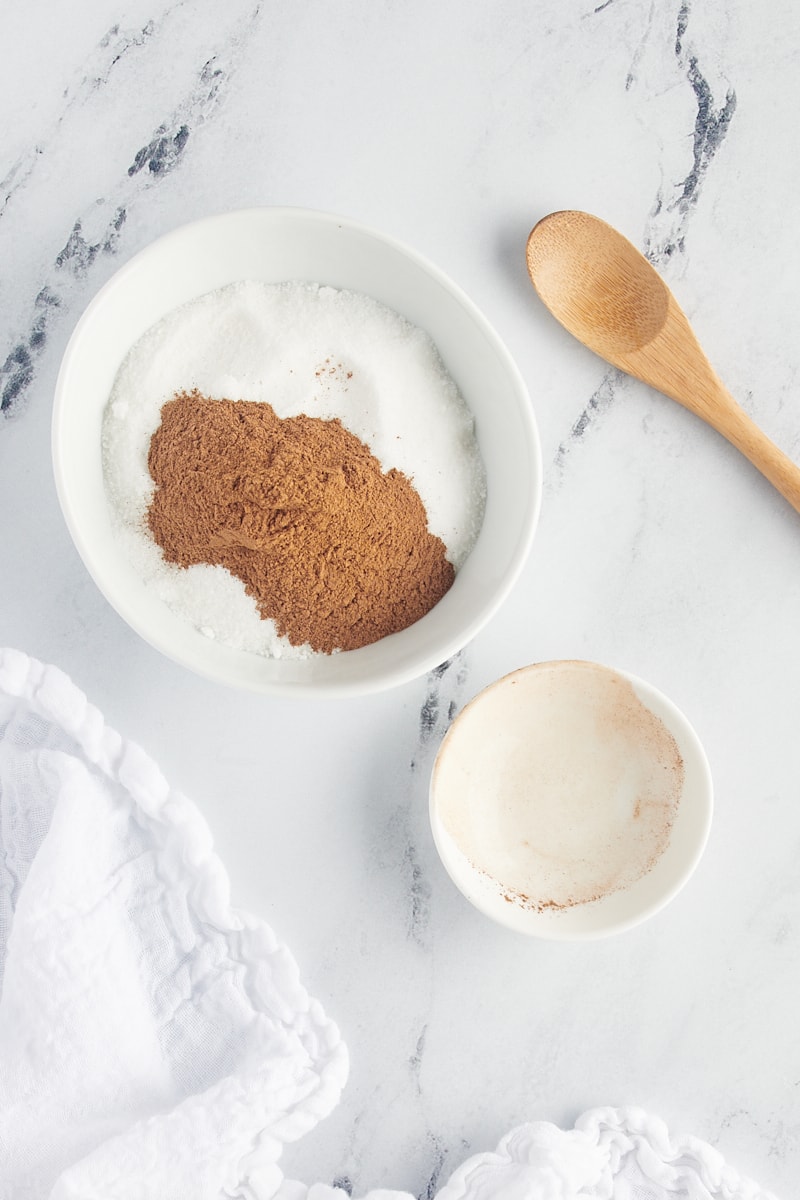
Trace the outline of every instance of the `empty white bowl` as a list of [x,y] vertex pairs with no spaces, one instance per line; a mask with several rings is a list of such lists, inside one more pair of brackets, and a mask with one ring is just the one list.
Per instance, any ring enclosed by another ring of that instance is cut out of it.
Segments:
[[695,869],[707,841],[712,813],[712,780],[704,751],[688,720],[662,693],[641,679],[591,662],[540,663],[514,672],[486,688],[455,719],[438,752],[431,779],[430,812],[434,840],[446,870],[467,899],[489,917],[519,932],[551,939],[590,939],[628,929],[661,909],[680,890]]
[[[65,353],[57,383],[53,419],[53,458],[57,490],[67,525],[88,570],[112,606],[149,643],[184,666],[221,683],[268,693],[339,696],[374,691],[400,684],[433,668],[463,647],[496,612],[516,580],[528,555],[539,512],[542,474],[539,441],[529,397],[520,373],[495,332],[470,299],[431,263],[397,241],[335,216],[297,209],[267,208],[233,212],[189,224],[159,239],[121,268],[92,301],[76,327]],[[103,482],[101,427],[104,408],[123,357],[143,333],[170,311],[200,295],[245,278],[271,283],[292,280],[312,281],[368,294],[429,333],[472,412],[487,479],[487,506],[479,539],[448,593],[420,622],[361,649],[306,659],[271,659],[212,641],[170,610],[137,574],[114,538]]]

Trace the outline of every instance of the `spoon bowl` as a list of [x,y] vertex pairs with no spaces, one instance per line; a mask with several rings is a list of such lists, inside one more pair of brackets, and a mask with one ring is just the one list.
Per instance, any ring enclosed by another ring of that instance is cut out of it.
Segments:
[[527,243],[527,268],[533,284],[544,304],[571,334],[609,363],[672,398],[712,426],[747,458],[800,513],[800,469],[768,439],[735,401],[715,373],[700,346],[687,319],[665,282],[644,256],[622,234],[600,219],[580,211],[560,211],[547,215],[533,228]]

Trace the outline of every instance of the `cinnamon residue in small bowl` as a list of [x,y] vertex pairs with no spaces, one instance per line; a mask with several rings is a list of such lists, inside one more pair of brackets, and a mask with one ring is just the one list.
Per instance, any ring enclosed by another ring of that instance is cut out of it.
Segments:
[[504,904],[535,913],[557,913],[594,904],[603,898],[629,889],[651,872],[668,847],[684,789],[685,765],[673,732],[637,694],[631,681],[613,670],[591,663],[567,661],[534,665],[514,672],[485,689],[457,718],[439,752],[433,776],[435,820],[470,870],[489,882]]
[[279,633],[296,646],[307,644],[316,652],[357,649],[407,627],[425,615],[451,587],[455,575],[442,541],[428,532],[426,509],[408,478],[396,468],[385,472],[369,448],[337,420],[302,415],[281,419],[267,402],[209,399],[195,391],[179,393],[162,407],[161,424],[151,437],[148,466],[156,487],[147,514],[148,528],[168,561],[186,567],[202,563],[221,566],[240,579],[263,617],[274,621]]

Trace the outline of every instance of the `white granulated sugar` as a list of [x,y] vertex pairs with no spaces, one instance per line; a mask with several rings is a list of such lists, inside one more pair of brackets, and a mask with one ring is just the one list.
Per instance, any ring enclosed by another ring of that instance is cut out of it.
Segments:
[[304,657],[313,653],[309,647],[295,647],[278,634],[273,622],[262,619],[240,581],[220,567],[196,566],[185,569],[165,562],[145,523],[154,487],[147,465],[150,438],[160,424],[160,407],[177,393],[196,389],[209,398],[268,402],[280,418],[301,415],[340,419],[345,427],[369,446],[384,470],[399,469],[411,480],[426,508],[429,531],[443,540],[449,560],[457,571],[473,547],[481,525],[485,501],[485,477],[470,412],[428,334],[366,295],[307,283],[264,284],[248,280],[211,292],[173,311],[144,334],[129,352],[119,371],[103,419],[103,459],[105,479],[115,525],[137,570],[168,605],[208,636],[240,648],[275,657]]

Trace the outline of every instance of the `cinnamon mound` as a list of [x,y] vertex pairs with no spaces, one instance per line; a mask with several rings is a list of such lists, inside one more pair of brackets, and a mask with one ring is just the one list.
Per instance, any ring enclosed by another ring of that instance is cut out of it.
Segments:
[[147,464],[156,487],[147,515],[149,530],[168,560],[183,567],[203,563],[224,567],[241,580],[263,618],[273,618],[280,633],[296,646],[307,643],[317,652],[356,649],[407,627],[425,615],[451,587],[455,575],[441,540],[428,532],[426,508],[407,477],[395,468],[384,473],[369,448],[338,421],[302,416],[280,419],[268,403],[209,399],[196,392],[181,393],[162,407],[160,427],[152,434]]

